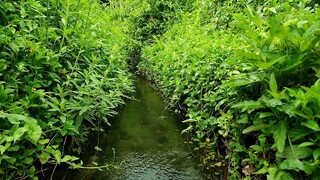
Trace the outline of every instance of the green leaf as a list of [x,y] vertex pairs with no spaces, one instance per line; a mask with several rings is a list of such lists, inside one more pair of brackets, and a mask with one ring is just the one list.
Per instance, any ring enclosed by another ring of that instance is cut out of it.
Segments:
[[300,126],[290,129],[290,131],[289,135],[292,142],[302,139],[304,139],[304,137],[314,132],[312,131],[310,131],[310,129],[303,126]]
[[27,130],[27,128],[25,127],[21,127],[19,128],[14,132],[13,137],[14,142],[16,142],[17,140],[21,140],[20,139],[24,134]]
[[294,170],[298,172],[300,170],[304,171],[302,170],[304,170],[304,166],[302,162],[300,160],[296,159],[285,159],[284,162],[283,160],[279,166],[280,169],[285,170]]
[[4,155],[5,156],[0,156],[0,164],[2,159],[5,160],[11,164],[14,165],[16,161],[16,158],[11,157]]
[[97,151],[102,151],[102,149],[100,147],[96,146],[93,148]]
[[48,153],[44,152],[42,152],[38,157],[41,163],[42,164],[46,164],[50,158],[50,155]]
[[10,144],[9,142],[4,145],[6,146],[0,145],[0,152],[2,156],[6,150],[10,147],[11,143]]
[[273,135],[275,142],[277,148],[280,153],[283,152],[285,145],[287,132],[286,123],[283,121],[281,121],[275,125],[275,130],[273,134]]
[[20,121],[25,121],[27,117],[19,114],[7,114],[7,117],[10,123],[13,124],[20,124]]
[[27,123],[36,123],[37,121],[33,119],[23,115],[17,114],[7,114],[6,116],[11,124],[20,124],[21,121],[23,121]]
[[65,28],[67,24],[67,23],[65,18],[61,18],[61,21],[64,26]]
[[46,151],[54,156],[54,157],[58,164],[60,164],[61,160],[61,152],[58,150],[53,149],[50,145],[49,147],[46,148]]
[[292,175],[284,171],[280,171],[278,175],[276,176],[276,180],[295,180],[292,176]]
[[314,143],[312,142],[304,142],[299,145],[297,146],[300,147],[306,147],[314,145]]
[[28,149],[24,151],[23,156],[26,156],[24,157],[29,156],[30,156],[34,154],[36,151],[35,149]]
[[315,131],[320,131],[320,128],[318,124],[315,120],[310,119],[305,122],[303,122],[300,124],[311,129]]
[[268,9],[275,14],[277,14],[277,12],[275,8],[276,7],[273,7]]
[[232,106],[232,108],[241,108],[243,113],[245,111],[247,110],[251,110],[265,108],[265,107],[261,102],[257,101],[244,101],[240,102]]
[[42,132],[42,130],[40,126],[36,124],[29,124],[28,127],[28,136],[30,139],[32,143],[36,145],[41,136]]
[[319,148],[315,150],[314,149],[313,154],[314,160],[317,160],[320,155],[320,148]]
[[314,90],[310,88],[305,87],[301,87],[308,92],[308,93],[312,95],[309,97],[314,98],[314,97],[317,98],[320,102],[320,92]]
[[275,167],[270,166],[268,170],[269,174],[267,175],[267,179],[270,180],[294,180],[290,174]]
[[49,139],[42,139],[38,141],[38,143],[43,145],[48,143],[49,141]]
[[91,106],[85,106],[83,107],[82,107],[79,113],[80,116],[87,111],[90,107]]
[[80,158],[73,156],[68,155],[64,156],[61,160],[61,162],[66,162],[75,161],[79,159]]
[[8,151],[14,151],[15,152],[19,150],[20,148],[20,146],[18,145],[12,145],[14,146],[10,146],[8,149]]
[[66,121],[66,117],[64,116],[60,116],[60,119],[62,123],[65,123]]
[[278,92],[278,88],[277,84],[276,79],[273,73],[272,73],[270,77],[269,84],[271,92],[275,92],[274,93]]
[[288,56],[284,62],[282,64],[281,71],[293,71],[301,65],[307,58],[304,57],[308,54],[304,53],[303,54],[297,55]]
[[318,21],[315,23],[306,30],[302,37],[304,40],[308,40],[312,36],[316,33],[315,32],[319,30],[318,26],[319,26],[320,21]]
[[31,164],[32,163],[34,159],[31,157],[25,157],[22,162],[22,163],[27,164]]
[[266,117],[274,116],[274,113],[268,112],[263,112],[265,113],[261,113],[259,116],[260,119],[262,119]]
[[310,156],[313,152],[313,150],[307,147],[299,147],[296,145],[292,145],[292,147],[290,146],[285,147],[283,151],[283,152],[280,153],[279,150],[276,154],[277,157],[285,158],[290,159],[302,159]]
[[235,87],[247,85],[252,83],[253,82],[247,79],[241,78],[243,79],[233,79],[228,81],[221,86],[226,87]]
[[264,124],[255,124],[257,125],[253,125],[248,127],[242,131],[243,134],[247,134],[251,132],[257,131],[271,127],[270,125]]
[[279,62],[280,62],[285,59],[286,56],[282,56],[278,58],[270,61],[268,62],[260,61],[256,63],[257,66],[264,69],[268,69],[269,68],[275,64]]

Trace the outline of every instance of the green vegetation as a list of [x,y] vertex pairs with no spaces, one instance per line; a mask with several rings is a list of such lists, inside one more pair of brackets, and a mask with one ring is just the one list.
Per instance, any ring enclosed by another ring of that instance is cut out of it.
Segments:
[[[28,0],[19,1],[1,0],[0,5],[0,119],[0,164],[0,179],[29,178],[37,179],[36,174],[47,167],[65,162],[74,165],[77,157],[66,155],[67,148],[80,152],[79,146],[85,140],[90,129],[100,129],[100,121],[108,122],[108,117],[116,113],[114,108],[124,103],[123,98],[127,98],[126,93],[132,91],[132,84],[129,79],[130,75],[127,70],[123,48],[126,43],[126,36],[122,30],[125,26],[112,16],[111,9],[101,6],[97,1],[81,0],[71,0],[67,1],[61,0],[44,1]],[[42,165],[46,167],[40,169]]]
[[0,0],[0,117],[2,122],[0,126],[0,178],[27,177],[36,178],[37,168],[43,165],[50,166],[65,162],[77,167],[77,157],[66,155],[66,142],[72,142],[74,150],[80,152],[79,146],[86,139],[86,135],[92,128],[98,130],[101,120],[108,123],[108,117],[116,113],[115,109],[132,89],[127,63],[154,83],[167,101],[168,105],[184,115],[189,127],[182,132],[191,134],[197,149],[203,156],[203,161],[213,174],[219,172],[229,179],[317,179],[320,175],[319,121],[320,117],[320,11],[316,0],[267,0],[173,0],[136,0],[108,1],[104,4],[94,0],[48,0],[44,1],[28,0],[18,1]]
[[196,146],[204,156],[203,161],[214,170],[222,166],[229,170],[224,175],[231,179],[240,179],[261,178],[266,175],[270,179],[302,179],[309,178],[314,179],[319,177],[319,133],[320,104],[319,43],[320,37],[319,16],[320,12],[313,2],[305,1],[278,2],[274,1],[262,2],[256,1],[250,2],[242,1],[208,1],[204,0],[195,2],[191,13],[187,12],[181,16],[181,20],[170,27],[164,35],[158,38],[150,45],[143,47],[142,54],[142,60],[138,66],[140,71],[152,80],[161,91],[171,106],[177,108],[182,112],[186,112],[186,122],[190,126],[183,132],[193,132]]

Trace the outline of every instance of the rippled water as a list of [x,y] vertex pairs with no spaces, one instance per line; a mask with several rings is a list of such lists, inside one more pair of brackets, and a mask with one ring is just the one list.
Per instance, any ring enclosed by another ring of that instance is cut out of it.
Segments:
[[[185,142],[185,137],[180,134],[183,128],[181,123],[177,117],[171,112],[166,109],[163,100],[151,86],[144,79],[137,79],[136,86],[136,92],[134,95],[137,100],[128,102],[120,113],[119,116],[112,121],[112,127],[104,133],[99,136],[92,136],[86,149],[81,158],[85,161],[84,166],[94,166],[94,164],[103,165],[107,163],[113,164],[119,167],[118,170],[111,168],[109,170],[103,169],[102,171],[96,170],[78,170],[58,172],[57,179],[97,179],[132,180],[199,180],[203,179],[201,166],[192,153],[192,151]],[[97,144],[101,149],[100,153],[93,149]]]

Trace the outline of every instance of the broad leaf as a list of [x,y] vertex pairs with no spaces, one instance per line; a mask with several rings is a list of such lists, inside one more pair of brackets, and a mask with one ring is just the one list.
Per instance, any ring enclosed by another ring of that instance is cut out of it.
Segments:
[[285,145],[287,132],[286,123],[283,121],[281,121],[275,125],[275,130],[273,135],[275,142],[277,148],[280,153],[283,152]]
[[46,164],[50,158],[50,154],[46,153],[47,152],[42,152],[38,157],[41,163],[42,164]]
[[24,134],[27,130],[28,129],[24,126],[25,127],[21,127],[16,130],[13,135],[13,141],[16,142],[17,140],[21,140],[20,139]]
[[300,170],[304,171],[302,170],[304,170],[304,166],[302,162],[300,160],[296,159],[285,159],[284,162],[283,160],[279,166],[280,169],[285,170],[294,170],[298,172]]
[[278,152],[276,154],[277,158],[278,157],[290,159],[301,159],[311,156],[313,152],[313,150],[307,147],[299,147],[296,145],[292,145],[292,147],[290,146],[285,147],[282,153]]
[[32,143],[36,145],[41,136],[42,132],[42,130],[40,126],[36,124],[29,124],[28,127],[28,136],[30,139]]

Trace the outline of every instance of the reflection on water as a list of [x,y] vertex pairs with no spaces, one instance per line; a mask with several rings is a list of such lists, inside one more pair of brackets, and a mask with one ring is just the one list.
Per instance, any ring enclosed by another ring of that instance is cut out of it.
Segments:
[[[109,170],[103,169],[102,171],[96,170],[81,170],[65,172],[63,175],[59,172],[60,179],[98,179],[131,180],[199,180],[203,179],[200,166],[193,156],[192,152],[185,143],[185,139],[180,133],[183,128],[180,121],[173,113],[166,110],[163,100],[149,84],[144,79],[137,79],[136,86],[136,91],[134,95],[137,100],[128,102],[124,107],[118,117],[113,120],[111,128],[99,136],[93,136],[90,141],[82,156],[84,162],[84,166],[94,166],[94,164],[103,165],[109,162],[119,167],[118,171],[112,168]],[[93,149],[98,144],[102,151],[98,152]]]

